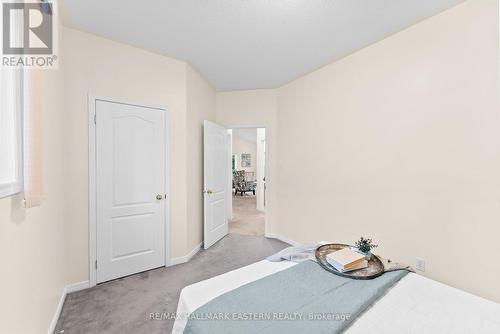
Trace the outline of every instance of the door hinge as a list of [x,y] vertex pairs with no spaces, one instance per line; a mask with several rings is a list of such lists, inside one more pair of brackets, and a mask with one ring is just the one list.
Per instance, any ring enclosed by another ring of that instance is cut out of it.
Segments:
[[96,124],[96,114],[94,114],[94,124]]
[[97,271],[98,266],[98,262],[96,259],[95,264],[95,268]]

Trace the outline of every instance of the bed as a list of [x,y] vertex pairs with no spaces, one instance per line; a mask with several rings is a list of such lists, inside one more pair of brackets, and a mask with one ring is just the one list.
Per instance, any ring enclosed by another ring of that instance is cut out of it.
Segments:
[[[495,303],[435,281],[414,273],[409,273],[401,279],[351,323],[344,332],[349,334],[374,333],[386,334],[397,333],[500,333],[500,304]],[[264,260],[186,287],[181,292],[177,312],[178,316],[173,327],[173,333],[183,333],[187,323],[185,315],[190,314],[204,305],[218,297],[242,286],[287,269],[298,264],[289,261],[275,262]]]

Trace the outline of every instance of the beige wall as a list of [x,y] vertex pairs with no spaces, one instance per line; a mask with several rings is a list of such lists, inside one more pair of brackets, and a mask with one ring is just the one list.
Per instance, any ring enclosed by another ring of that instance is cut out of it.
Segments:
[[187,254],[202,241],[203,221],[202,194],[202,124],[204,119],[215,120],[215,90],[199,73],[186,63],[71,29],[65,27],[63,43],[68,69],[64,72],[67,79],[66,95],[68,135],[66,156],[68,160],[67,177],[72,183],[71,188],[80,190],[69,211],[71,237],[70,248],[78,263],[73,281],[86,280],[88,268],[88,216],[87,211],[88,203],[87,116],[87,93],[107,97],[121,98],[132,101],[166,107],[171,116],[171,241],[171,258],[183,256]]
[[[380,253],[412,264],[416,255],[427,260],[427,274],[433,278],[500,302],[500,289],[495,279],[500,273],[490,259],[497,251],[500,215],[498,84],[498,8],[495,0],[470,0],[465,3],[295,81],[279,89],[215,93],[210,85],[185,63],[67,28],[61,28],[60,68],[44,76],[46,95],[44,106],[44,201],[41,207],[24,210],[19,196],[0,200],[0,243],[2,258],[1,315],[0,332],[38,333],[47,331],[64,285],[88,279],[88,134],[87,93],[164,106],[171,112],[171,141],[172,258],[185,255],[201,240],[201,137],[201,120],[210,118],[229,126],[266,126],[268,136],[268,233],[277,233],[298,241],[309,242],[327,238],[350,243],[361,235],[370,236],[381,244]],[[489,275],[470,274],[471,263],[477,270],[488,270]]]
[[[257,147],[257,143],[245,139],[237,135],[233,129],[232,142],[232,154],[237,155],[237,163],[236,170],[244,170],[248,172],[256,172]],[[251,154],[251,167],[241,167],[241,153]],[[257,130],[255,128],[255,133]]]
[[44,72],[43,81],[45,100],[43,106],[43,168],[44,198],[41,206],[25,210],[23,204],[21,195],[0,199],[0,260],[1,264],[0,305],[0,333],[46,333],[60,299],[64,285],[68,283],[67,264],[69,257],[67,251],[67,236],[68,228],[64,213],[67,200],[67,192],[63,175],[65,158],[63,153],[65,137],[63,118],[64,110],[60,93],[62,88],[62,69],[65,63],[61,61],[59,70]]
[[171,221],[171,257],[177,257],[187,254],[187,168],[186,161],[187,157],[186,78],[186,64],[178,61],[68,28],[64,28],[62,44],[63,52],[62,58],[68,63],[64,72],[66,82],[64,92],[66,109],[64,114],[65,136],[65,166],[64,170],[67,190],[71,190],[72,199],[68,204],[68,244],[71,261],[68,265],[68,269],[71,273],[69,282],[76,282],[88,279],[88,108],[87,97],[89,93],[94,95],[113,98],[120,98],[136,102],[166,107],[171,116]]
[[378,253],[414,265],[416,256],[426,259],[428,277],[500,302],[499,267],[491,262],[498,252],[498,238],[500,234],[500,192],[498,76],[499,72],[497,0],[471,0],[286,85],[278,90],[278,116],[277,123],[279,156],[278,191],[279,234],[301,242],[310,242],[327,239],[351,243],[361,236],[371,237],[381,245]]
[[60,65],[58,70],[49,72],[45,77],[44,134],[44,163],[45,199],[41,207],[23,210],[20,196],[0,200],[0,232],[2,256],[2,303],[0,333],[42,333],[48,329],[65,285],[88,280],[88,94],[166,107],[171,116],[171,236],[170,245],[172,258],[184,256],[202,241],[202,123],[204,119],[215,120],[215,91],[201,76],[186,63],[61,26]]
[[187,209],[187,248],[185,253],[189,252],[203,241],[203,120],[215,121],[215,90],[198,72],[188,65],[187,70],[187,148],[188,161],[187,184],[188,190]]
[[229,127],[246,127],[250,126],[266,128],[266,134],[267,154],[268,162],[266,166],[266,183],[267,187],[266,204],[266,233],[274,233],[277,224],[276,189],[274,186],[277,175],[277,163],[278,159],[277,142],[278,134],[276,120],[277,120],[276,107],[276,94],[275,90],[249,90],[245,91],[218,92],[216,95],[216,121]]

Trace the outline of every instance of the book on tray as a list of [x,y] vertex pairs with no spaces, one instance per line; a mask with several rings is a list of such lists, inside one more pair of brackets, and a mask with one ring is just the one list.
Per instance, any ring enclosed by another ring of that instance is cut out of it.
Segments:
[[330,265],[340,272],[347,272],[365,268],[369,267],[368,266],[368,261],[366,260],[364,255],[346,247],[340,250],[331,253],[326,256],[326,259]]

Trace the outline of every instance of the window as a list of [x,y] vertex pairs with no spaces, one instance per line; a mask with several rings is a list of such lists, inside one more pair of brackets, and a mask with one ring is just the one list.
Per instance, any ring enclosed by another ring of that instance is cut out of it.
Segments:
[[[23,148],[22,97],[22,80],[23,76],[21,68],[0,67],[0,72],[0,198],[12,195],[22,191],[23,179]],[[18,17],[11,20],[11,27],[10,32],[13,38],[19,42],[22,40],[22,21]]]
[[22,190],[22,156],[22,119],[21,96],[22,79],[21,70],[17,69],[1,68],[0,71],[0,198],[15,194]]
[[237,169],[238,164],[237,159],[237,154],[232,154],[232,169],[233,171]]

